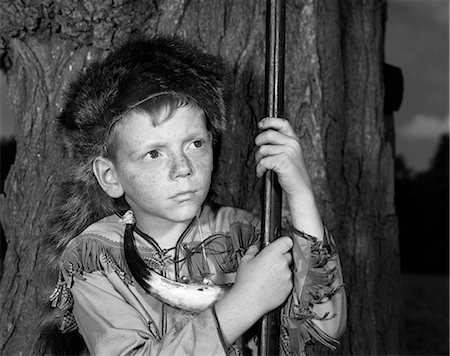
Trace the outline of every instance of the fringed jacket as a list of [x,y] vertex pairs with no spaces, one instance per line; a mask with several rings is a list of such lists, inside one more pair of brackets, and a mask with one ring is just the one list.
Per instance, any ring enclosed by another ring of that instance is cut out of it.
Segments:
[[[241,340],[228,348],[224,345],[219,324],[212,309],[205,310],[195,315],[169,306],[144,291],[134,280],[125,262],[123,246],[124,227],[119,223],[120,217],[113,214],[89,226],[84,232],[69,243],[61,257],[59,281],[51,297],[52,305],[62,311],[60,326],[62,332],[72,332],[77,329],[86,343],[90,353],[96,355],[211,355],[242,354],[245,347],[256,347]],[[205,204],[198,219],[194,219],[178,240],[176,246],[169,251],[161,249],[155,240],[136,229],[135,234],[136,243],[141,256],[150,268],[165,276],[169,269],[177,281],[185,283],[200,282],[206,279],[220,285],[233,283],[240,259],[251,244],[259,243],[259,220],[247,212],[236,208],[226,207],[213,208]],[[294,258],[297,253],[304,253],[310,265],[294,266],[294,289],[283,308],[280,347],[282,354],[303,355],[306,341],[314,339],[333,349],[335,340],[326,335],[315,323],[315,319],[330,317],[340,318],[339,323],[345,323],[345,309],[332,316],[316,315],[314,305],[337,297],[346,298],[342,286],[342,275],[338,255],[331,237],[326,231],[323,243],[293,234],[294,244]]]

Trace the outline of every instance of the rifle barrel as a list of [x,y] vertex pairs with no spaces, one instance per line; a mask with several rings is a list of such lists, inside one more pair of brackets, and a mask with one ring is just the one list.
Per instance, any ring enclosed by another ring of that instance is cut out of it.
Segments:
[[[285,42],[285,0],[266,0],[266,40],[265,73],[265,85],[266,117],[284,117],[284,64]],[[265,175],[263,183],[262,244],[265,247],[277,238],[278,231],[281,226],[281,198],[282,192],[276,174],[272,171],[268,171]],[[259,356],[279,355],[280,323],[280,311],[279,308],[262,317],[259,351]]]

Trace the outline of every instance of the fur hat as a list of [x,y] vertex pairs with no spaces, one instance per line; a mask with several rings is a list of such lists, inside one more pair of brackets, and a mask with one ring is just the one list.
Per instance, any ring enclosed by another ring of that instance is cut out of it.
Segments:
[[225,76],[225,64],[216,57],[203,53],[188,43],[174,37],[156,36],[130,41],[111,53],[104,59],[93,64],[72,83],[67,94],[65,106],[58,120],[58,135],[62,140],[69,156],[71,171],[60,192],[60,200],[56,208],[56,215],[51,224],[50,241],[56,256],[63,250],[69,241],[96,220],[118,211],[120,204],[105,194],[94,177],[92,165],[95,158],[103,153],[112,124],[124,115],[129,109],[153,95],[160,93],[171,93],[185,97],[194,102],[204,110],[208,128],[215,136],[225,129],[225,106],[223,97]]

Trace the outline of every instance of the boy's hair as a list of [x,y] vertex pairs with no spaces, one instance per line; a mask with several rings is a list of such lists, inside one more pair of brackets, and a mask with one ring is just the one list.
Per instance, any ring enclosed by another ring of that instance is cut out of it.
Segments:
[[[93,161],[98,156],[107,156],[108,141],[110,133],[114,124],[132,110],[143,110],[151,104],[162,105],[175,101],[178,105],[193,104],[204,110],[208,130],[216,137],[225,129],[225,108],[224,97],[225,65],[219,58],[204,53],[182,40],[174,37],[155,36],[130,41],[111,53],[104,59],[93,64],[72,83],[67,94],[65,106],[57,121],[57,132],[68,154],[70,170],[67,180],[62,184],[49,238],[56,258],[71,239],[79,234],[90,224],[108,215],[124,211],[127,207],[123,199],[114,200],[105,194],[97,182],[93,172]],[[170,100],[153,100],[153,98],[168,96]]]

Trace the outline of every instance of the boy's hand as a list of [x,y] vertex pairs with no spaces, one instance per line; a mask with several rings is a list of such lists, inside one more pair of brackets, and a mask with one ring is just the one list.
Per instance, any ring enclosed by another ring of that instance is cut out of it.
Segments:
[[250,247],[242,258],[238,268],[235,283],[228,293],[222,299],[217,302],[215,307],[224,338],[228,344],[232,343],[265,314],[282,304],[287,298],[293,287],[292,274],[290,267],[292,261],[291,250],[294,242],[288,237],[280,237],[258,253],[258,248],[254,245]]
[[258,123],[258,127],[263,131],[257,135],[255,142],[258,147],[255,157],[256,161],[256,172],[258,177],[262,177],[267,170],[274,170],[277,174],[279,183],[286,195],[292,219],[292,224],[298,229],[315,236],[320,239],[323,237],[323,227],[320,215],[315,200],[311,182],[304,160],[301,147],[300,142],[289,122],[285,119],[268,117],[263,119]]
[[263,131],[256,136],[255,143],[258,147],[255,157],[256,161],[256,172],[258,177],[262,177],[267,170],[273,170],[277,173],[279,182],[281,186],[288,198],[307,193],[312,192],[312,187],[309,175],[305,165],[300,142],[290,124],[286,119],[278,118],[264,118],[258,123],[258,127]]
[[276,240],[266,247],[259,254],[257,245],[250,246],[246,253],[242,258],[238,268],[235,283],[233,287],[237,293],[242,291],[242,298],[247,299],[249,303],[255,305],[255,310],[259,309],[259,313],[263,315],[281,305],[287,298],[293,287],[292,274],[290,267],[292,260],[291,250],[293,246],[293,241],[288,237],[284,236]]

